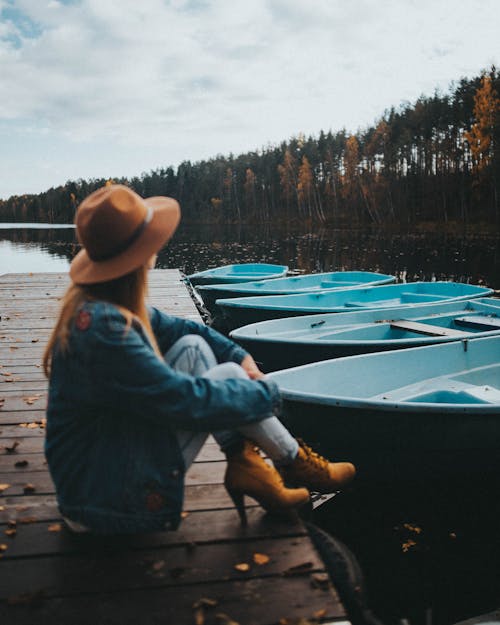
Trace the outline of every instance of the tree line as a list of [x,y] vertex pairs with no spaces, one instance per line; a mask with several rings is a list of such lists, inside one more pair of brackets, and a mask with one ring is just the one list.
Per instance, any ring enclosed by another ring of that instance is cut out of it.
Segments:
[[[500,72],[494,67],[471,79],[462,79],[445,94],[438,92],[389,110],[372,126],[356,133],[321,131],[317,137],[300,135],[278,145],[240,155],[218,156],[209,160],[196,162],[184,161],[176,168],[169,166],[134,177],[113,180],[128,185],[143,196],[168,195],[176,198],[182,207],[184,221],[190,223],[209,223],[297,221],[319,222],[340,227],[373,224],[397,224],[410,226],[426,223],[491,224],[497,229],[500,224],[500,201],[498,195],[500,167]],[[0,202],[0,221],[71,223],[80,201],[93,190],[109,182],[105,179],[79,179],[39,194],[13,196]]]

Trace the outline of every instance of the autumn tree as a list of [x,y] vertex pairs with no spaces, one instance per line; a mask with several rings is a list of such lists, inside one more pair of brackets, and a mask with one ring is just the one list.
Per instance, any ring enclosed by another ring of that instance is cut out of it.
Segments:
[[296,197],[297,181],[297,163],[290,150],[286,149],[284,156],[283,164],[278,165],[281,193],[286,203],[286,212],[289,213],[292,200]]
[[493,151],[493,143],[492,139],[499,108],[499,103],[498,96],[492,85],[492,81],[490,76],[484,75],[481,80],[481,84],[474,97],[474,106],[473,113],[475,121],[472,125],[470,131],[465,132],[465,138],[468,142],[472,163],[473,173],[479,177],[490,167]]
[[354,214],[358,219],[358,211],[357,202],[359,195],[359,182],[358,178],[359,174],[358,168],[359,162],[359,143],[356,136],[352,135],[347,139],[344,151],[342,185],[342,194],[347,205],[348,210]]
[[251,168],[247,168],[245,173],[244,192],[245,202],[248,213],[256,213],[256,178],[255,174]]
[[493,192],[495,217],[498,221],[498,210],[497,187],[495,178],[492,174],[492,162],[494,155],[494,143],[493,138],[500,104],[497,93],[492,84],[491,76],[485,74],[482,77],[480,85],[475,93],[473,115],[475,120],[469,131],[465,132],[465,136],[470,152],[474,184],[477,189],[483,188],[491,188]]

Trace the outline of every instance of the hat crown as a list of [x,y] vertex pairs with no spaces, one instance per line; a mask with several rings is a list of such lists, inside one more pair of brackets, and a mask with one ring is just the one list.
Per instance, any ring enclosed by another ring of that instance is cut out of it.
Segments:
[[109,259],[123,252],[133,241],[137,232],[143,227],[148,214],[148,209],[141,197],[129,188],[123,185],[111,185],[101,188],[89,195],[80,205],[77,212],[75,221],[79,240],[85,248],[89,257],[94,261],[100,261]]

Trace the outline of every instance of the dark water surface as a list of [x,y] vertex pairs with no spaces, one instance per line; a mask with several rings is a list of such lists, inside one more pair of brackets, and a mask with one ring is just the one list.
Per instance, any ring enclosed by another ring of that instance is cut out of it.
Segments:
[[[171,242],[160,251],[157,267],[163,268],[179,268],[187,274],[213,266],[243,262],[268,262],[288,265],[292,268],[307,272],[342,270],[367,270],[393,274],[410,281],[415,280],[449,279],[487,285],[500,290],[500,238],[492,236],[467,236],[443,233],[427,234],[388,232],[375,230],[365,231],[346,231],[319,229],[303,231],[264,224],[260,226],[218,226],[180,227]],[[67,267],[69,262],[79,249],[73,228],[13,228],[6,224],[0,224],[0,272],[25,271],[60,271]]]
[[[432,479],[417,487],[403,484],[396,489],[354,489],[338,496],[315,512],[315,522],[346,543],[361,562],[366,578],[370,605],[385,625],[448,625],[500,606],[500,573],[499,484],[437,484]],[[309,272],[340,270],[367,270],[393,274],[408,281],[443,279],[474,283],[500,289],[500,238],[492,236],[470,236],[442,233],[425,234],[376,231],[297,230],[263,225],[259,227],[181,227],[171,242],[160,252],[157,266],[161,268],[179,268],[186,274],[218,265],[242,262],[268,262],[288,265],[293,269]],[[65,271],[78,249],[73,228],[14,228],[0,225],[0,272]]]

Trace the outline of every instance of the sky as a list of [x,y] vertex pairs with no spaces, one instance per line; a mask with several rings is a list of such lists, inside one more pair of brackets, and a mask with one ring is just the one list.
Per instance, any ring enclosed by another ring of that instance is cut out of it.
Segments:
[[454,81],[479,75],[480,71],[500,63],[500,0],[0,0],[0,198],[41,191],[80,178],[133,176],[162,167],[224,155],[260,150],[301,134],[317,136],[321,130],[356,132],[375,123],[387,109],[439,91],[446,93]]

